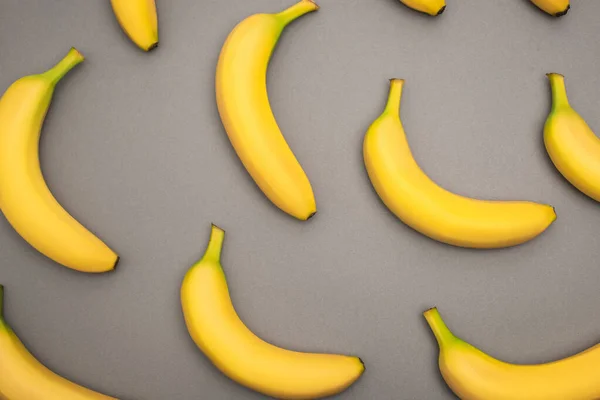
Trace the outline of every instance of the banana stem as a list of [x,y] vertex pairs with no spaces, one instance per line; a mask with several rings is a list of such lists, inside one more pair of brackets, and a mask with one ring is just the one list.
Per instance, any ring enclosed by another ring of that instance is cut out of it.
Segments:
[[444,346],[448,344],[455,339],[455,337],[445,324],[439,312],[436,307],[435,307],[428,310],[423,314],[429,325],[439,345],[440,349]]
[[385,108],[384,112],[387,112],[395,114],[399,114],[399,112],[404,81],[403,79],[390,79],[390,86],[388,98]]
[[75,48],[71,48],[70,50],[64,58],[52,68],[42,74],[50,80],[52,84],[56,84],[59,81],[73,68],[84,60],[84,56]]
[[225,231],[213,224],[211,226],[211,233],[208,245],[204,255],[200,262],[206,261],[210,261],[216,263],[220,263],[220,258],[224,239]]
[[569,103],[566,91],[564,76],[560,74],[554,73],[548,73],[547,76],[550,82],[551,87],[552,99],[552,108],[553,110],[564,107],[569,107]]
[[284,26],[288,25],[290,23],[301,16],[307,13],[318,10],[319,6],[311,0],[301,0],[301,1],[283,11],[276,14],[283,22]]

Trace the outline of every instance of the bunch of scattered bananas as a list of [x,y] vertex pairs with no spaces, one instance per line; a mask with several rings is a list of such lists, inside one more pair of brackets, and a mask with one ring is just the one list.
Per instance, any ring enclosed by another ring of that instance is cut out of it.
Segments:
[[[399,113],[404,79],[391,79],[385,109],[366,131],[363,143],[363,157],[368,176],[380,199],[402,222],[432,239],[455,246],[487,249],[514,246],[536,238],[557,219],[553,206],[526,201],[488,201],[464,197],[445,190],[428,177],[413,158]],[[229,295],[225,274],[220,259],[225,232],[213,224],[205,255],[187,271],[181,286],[181,305],[188,332],[201,351],[223,374],[251,389],[279,399],[313,399],[338,394],[353,384],[366,369],[362,360],[355,356],[298,352],[279,348],[255,336],[238,317]],[[222,48],[216,71],[216,102],[223,125],[239,159],[265,196],[281,210],[302,221],[310,218],[318,211],[310,181],[281,133],[269,103],[266,78],[270,57],[288,23],[319,8],[312,0],[302,0],[281,12],[256,14],[244,19],[231,31]],[[69,71],[85,59],[74,47],[57,65],[40,74],[23,77],[12,84],[0,99],[0,209],[10,224],[29,244],[59,264],[82,272],[99,273],[114,270],[120,256],[74,218],[55,199],[44,180],[39,161],[39,138],[57,84]],[[540,365],[512,365],[492,358],[454,335],[444,323],[436,307],[423,313],[439,345],[439,369],[450,388],[463,400],[591,400],[600,398],[600,344],[563,360]],[[600,202],[600,140],[569,103],[563,75],[548,73],[553,103],[544,128],[544,142],[548,155],[560,173],[577,189]],[[114,399],[61,378],[34,359],[3,318],[4,287],[0,285],[0,398],[11,400],[69,400]],[[128,37],[145,52],[158,46],[158,14],[153,0],[110,0],[116,16]],[[408,7],[435,16],[446,10],[445,0],[401,0]],[[570,7],[569,0],[531,0],[536,6],[554,16],[565,15]]]

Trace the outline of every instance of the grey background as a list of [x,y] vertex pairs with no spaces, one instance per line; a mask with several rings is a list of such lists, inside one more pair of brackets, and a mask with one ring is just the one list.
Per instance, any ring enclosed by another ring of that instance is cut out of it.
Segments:
[[[447,12],[439,18],[422,17],[394,0],[320,0],[321,10],[300,19],[287,29],[273,58],[268,77],[271,102],[284,134],[311,180],[320,212],[305,224],[283,214],[262,195],[238,161],[221,126],[214,100],[214,70],[221,45],[234,24],[254,12],[282,10],[296,0],[159,0],[160,47],[149,55],[137,50],[120,31],[107,0],[1,0],[0,5],[0,90],[21,76],[46,70],[75,45],[88,59],[60,83],[42,134],[41,159],[48,184],[67,210],[107,241],[123,258],[117,272],[94,277],[62,268],[30,248],[2,219],[0,223],[0,280],[6,287],[6,318],[31,351],[53,370],[73,380],[109,394],[129,399],[258,399],[262,397],[230,381],[211,366],[187,335],[179,305],[179,286],[186,269],[203,253],[212,221],[228,231],[223,261],[236,309],[252,331],[275,344],[299,350],[353,353],[366,360],[367,373],[339,399],[453,399],[438,373],[437,347],[420,313],[436,304],[455,333],[498,358],[513,362],[543,362],[566,356],[595,344],[600,336],[597,250],[600,244],[600,207],[570,187],[552,167],[542,145],[542,127],[550,105],[546,71],[565,73],[571,103],[596,131],[600,131],[599,1],[575,0],[569,15],[556,21],[522,0],[448,0]],[[403,226],[379,201],[364,172],[361,153],[363,133],[383,109],[390,77],[406,78],[402,116],[415,157],[434,180],[452,191],[478,198],[535,200],[555,205],[559,218],[547,232],[528,244],[504,250],[472,251],[439,244]]]

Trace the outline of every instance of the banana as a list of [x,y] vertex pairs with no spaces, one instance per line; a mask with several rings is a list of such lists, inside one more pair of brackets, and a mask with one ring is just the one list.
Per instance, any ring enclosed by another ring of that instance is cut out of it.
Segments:
[[194,342],[220,371],[233,380],[260,393],[280,399],[315,399],[336,394],[344,390],[359,378],[365,369],[360,358],[342,355],[302,353],[278,348],[266,342],[254,335],[239,318],[231,302],[225,275],[220,262],[224,231],[213,225],[209,242],[205,254],[186,274],[181,287],[181,302],[186,325]]
[[442,375],[447,384],[460,399],[469,400],[591,400],[600,398],[600,345],[596,345],[571,357],[545,364],[531,365],[518,365],[506,363],[493,358],[455,336],[446,326],[437,309],[433,308],[423,313],[439,344],[439,367]]
[[570,8],[570,0],[532,0],[530,1],[539,8],[547,13],[556,17],[560,17],[561,16],[566,15]]
[[67,72],[85,59],[74,47],[57,65],[42,74],[27,76],[16,81],[7,90],[0,100],[0,208],[7,220],[20,235],[35,248],[46,256],[63,265],[84,272],[104,272],[114,269],[119,259],[115,253],[65,211],[51,194],[44,180],[39,163],[39,140],[43,123],[52,98],[55,86]]
[[0,284],[0,399],[10,400],[116,400],[115,398],[101,394],[76,384],[56,374],[40,363],[25,347],[4,319],[3,314],[3,302],[4,288]]
[[400,219],[412,228],[433,239],[457,246],[475,248],[500,248],[519,244],[534,238],[546,229],[557,217],[552,206],[522,201],[485,201],[463,197],[447,191],[436,184],[421,170],[411,153],[399,115],[400,103],[404,81],[399,79],[391,79],[387,104],[383,113],[369,128],[364,138],[363,149],[364,160],[369,177],[376,191],[387,207]]
[[306,220],[316,213],[316,205],[311,185],[305,173],[289,147],[278,126],[269,103],[266,82],[266,74],[271,55],[284,28],[290,23],[304,14],[317,10],[318,6],[310,0],[303,0],[278,14],[257,14],[249,17],[238,24],[228,36],[220,54],[216,71],[216,99],[220,117],[233,147],[247,170],[264,194],[278,207],[285,212],[301,220]]
[[591,198],[600,201],[600,140],[589,127],[582,117],[569,105],[563,75],[551,73],[548,76],[550,82],[552,95],[552,107],[544,128],[544,141],[546,149],[553,163],[560,172],[572,185]]
[[111,0],[112,8],[117,19],[122,28],[130,39],[140,48],[145,51],[150,51],[157,47],[159,42],[158,37],[158,21],[155,0]]
[[442,14],[446,8],[446,4],[445,0],[399,0],[404,4],[409,7],[413,9],[430,15],[435,16]]

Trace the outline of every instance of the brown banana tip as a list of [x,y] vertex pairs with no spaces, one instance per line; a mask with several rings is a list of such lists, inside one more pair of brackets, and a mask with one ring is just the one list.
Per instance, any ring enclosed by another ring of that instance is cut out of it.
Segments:
[[[441,15],[445,10],[446,9],[446,5],[442,6],[436,15],[437,16]],[[566,11],[565,12],[566,14]]]
[[117,256],[117,257],[113,266],[113,271],[116,270],[117,267],[119,263],[121,258],[119,257],[121,256]]
[[556,17],[560,17],[566,15],[570,9],[570,4],[569,4],[564,11],[556,13],[555,16]]
[[366,372],[366,366],[363,360],[359,357],[358,358],[359,362],[362,364],[364,372],[365,370]]
[[313,217],[317,214],[317,211],[315,211],[309,215],[306,219],[307,220],[311,219]]
[[149,52],[155,49],[159,46],[159,42],[157,41],[158,42],[151,44],[153,45],[150,45],[146,51]]

